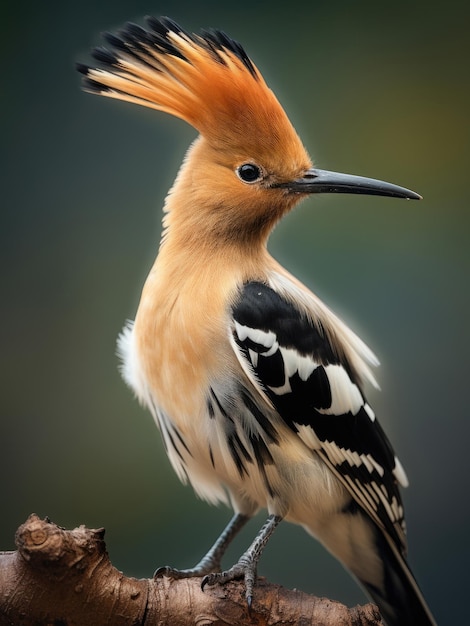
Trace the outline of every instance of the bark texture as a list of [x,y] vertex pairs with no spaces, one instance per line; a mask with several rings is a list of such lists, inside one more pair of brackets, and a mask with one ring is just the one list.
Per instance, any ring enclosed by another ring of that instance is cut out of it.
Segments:
[[311,626],[382,626],[378,609],[372,604],[351,608],[324,598],[317,598],[295,590],[288,590],[259,579],[256,589],[252,610],[248,613],[242,582],[233,582],[201,591],[199,578],[181,580],[159,579],[138,579],[126,577],[113,566],[108,557],[104,540],[104,529],[88,529],[83,526],[70,530],[59,527],[47,518],[43,520],[33,514],[18,529],[16,535],[17,552],[0,552],[0,626],[226,626]]

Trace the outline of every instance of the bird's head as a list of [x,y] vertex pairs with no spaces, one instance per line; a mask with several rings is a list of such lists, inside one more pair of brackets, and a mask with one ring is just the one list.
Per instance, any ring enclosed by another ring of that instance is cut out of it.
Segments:
[[92,54],[99,63],[97,68],[81,65],[77,67],[84,75],[84,90],[139,104],[169,113],[186,121],[199,131],[200,135],[189,151],[168,201],[166,209],[178,207],[185,222],[197,228],[196,220],[203,221],[214,234],[228,233],[232,238],[241,237],[248,241],[253,236],[265,238],[275,223],[303,197],[313,193],[358,193],[418,199],[418,195],[401,187],[372,179],[316,169],[281,105],[241,46],[220,31],[204,31],[201,35],[189,34],[168,18],[147,18],[149,31],[135,24],[128,24],[116,35],[104,34],[110,48],[96,48]]

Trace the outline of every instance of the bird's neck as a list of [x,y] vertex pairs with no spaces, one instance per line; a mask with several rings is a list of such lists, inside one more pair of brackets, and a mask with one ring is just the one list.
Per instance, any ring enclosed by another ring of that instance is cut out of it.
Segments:
[[167,198],[163,223],[163,234],[155,266],[158,270],[174,276],[180,276],[182,280],[199,272],[219,275],[226,272],[247,280],[257,277],[270,265],[270,257],[267,251],[267,241],[270,230],[240,233],[236,224],[230,224],[220,216],[222,210],[218,205],[210,206],[210,199],[206,200],[203,207],[198,206],[198,193],[187,192],[183,185],[178,185],[178,180]]
[[257,245],[240,245],[236,242],[218,241],[216,237],[208,237],[183,229],[174,229],[170,227],[165,231],[155,263],[152,271],[178,284],[183,285],[189,282],[204,282],[206,276],[208,288],[219,279],[225,281],[227,276],[239,284],[249,280],[263,279],[273,263],[264,242],[257,242]]
[[190,205],[191,196],[179,198],[172,192],[165,208],[164,231],[157,257],[146,282],[144,293],[144,299],[152,300],[156,305],[172,307],[171,302],[176,297],[180,302],[186,299],[194,304],[194,300],[212,300],[220,295],[230,300],[231,294],[235,295],[239,287],[244,283],[251,280],[265,280],[273,263],[266,246],[266,239],[254,239],[250,242],[240,237],[231,237],[208,218],[202,221],[197,207]]

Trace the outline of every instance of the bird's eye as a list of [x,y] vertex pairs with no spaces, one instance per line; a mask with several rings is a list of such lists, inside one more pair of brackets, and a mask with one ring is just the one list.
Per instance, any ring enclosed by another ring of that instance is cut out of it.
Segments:
[[244,182],[249,183],[253,183],[258,181],[261,179],[262,175],[261,169],[257,165],[250,163],[246,163],[239,166],[236,171],[240,179]]

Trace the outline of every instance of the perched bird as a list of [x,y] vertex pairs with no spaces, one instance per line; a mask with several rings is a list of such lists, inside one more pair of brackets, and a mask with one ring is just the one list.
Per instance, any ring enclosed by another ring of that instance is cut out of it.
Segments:
[[[118,340],[124,378],[159,425],[168,456],[180,480],[190,483],[201,499],[231,503],[235,515],[207,555],[192,570],[160,569],[155,575],[203,576],[202,588],[236,578],[244,578],[247,600],[251,605],[259,556],[277,525],[284,519],[301,525],[346,566],[377,604],[388,626],[427,625],[435,623],[407,563],[404,516],[399,487],[408,484],[404,471],[365,397],[364,383],[376,383],[370,368],[378,362],[366,345],[312,293],[268,254],[266,243],[273,226],[301,200],[314,193],[355,193],[419,200],[420,195],[390,183],[317,169],[272,91],[240,44],[219,30],[190,34],[168,18],[147,18],[147,29],[129,22],[118,34],[104,34],[108,46],[92,51],[98,67],[79,64],[84,90],[166,112],[190,123],[200,134],[190,147],[165,203],[162,239],[157,257],[144,286],[135,321],[127,326]],[[268,509],[268,519],[251,545],[234,566],[221,573],[221,556],[236,533],[259,509]]]

